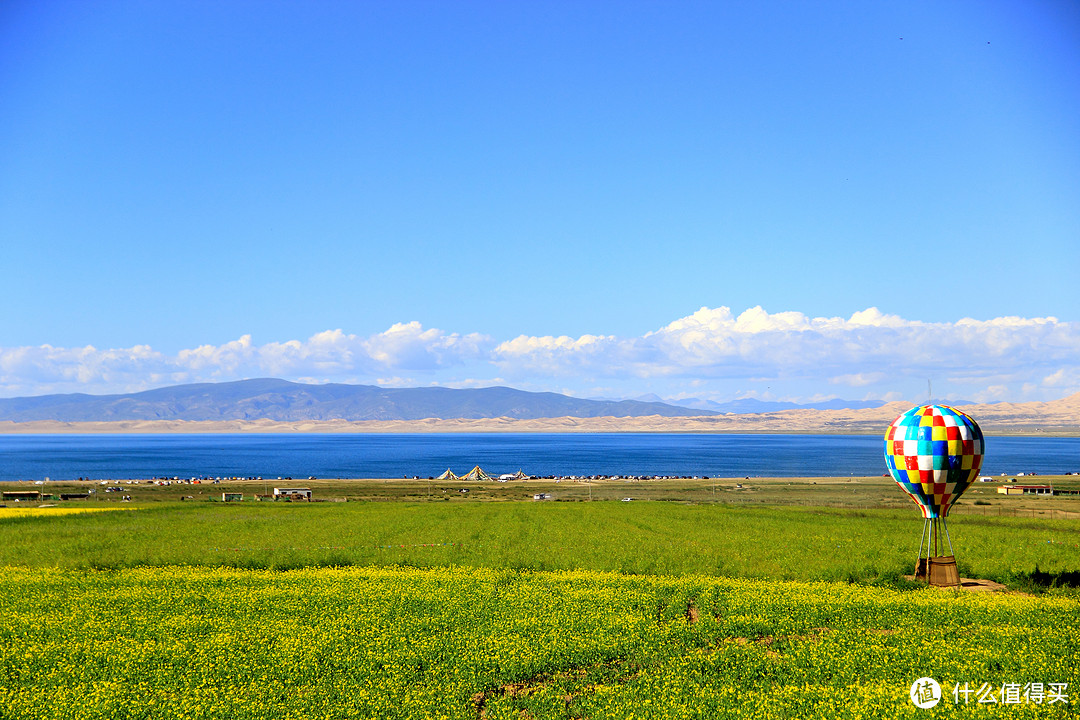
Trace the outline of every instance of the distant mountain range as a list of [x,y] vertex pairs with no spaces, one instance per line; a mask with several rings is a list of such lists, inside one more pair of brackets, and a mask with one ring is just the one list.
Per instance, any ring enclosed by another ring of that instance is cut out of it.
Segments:
[[0,421],[28,422],[35,421],[90,422],[165,420],[175,421],[270,420],[286,422],[340,420],[353,421],[376,420],[466,419],[509,418],[514,419],[624,417],[683,417],[728,414],[754,414],[796,409],[830,410],[878,408],[882,402],[833,400],[807,404],[743,399],[722,403],[696,398],[673,400],[647,395],[631,399],[582,399],[551,392],[530,392],[504,387],[457,389],[440,387],[398,388],[343,384],[305,384],[276,379],[254,379],[233,382],[180,385],[134,393],[111,395],[65,394],[0,399]]
[[[653,394],[646,394],[632,399],[647,402],[662,402],[680,407],[709,411],[722,414],[732,413],[737,414],[753,414],[777,412],[784,410],[853,410],[879,408],[885,405],[886,401],[863,401],[836,399],[802,404],[784,401],[765,401],[752,398],[747,398],[724,402],[719,402],[699,398],[665,399]],[[952,400],[935,398],[932,402],[952,406],[972,405],[973,401],[960,399]]]
[[882,401],[853,401],[837,399],[819,402],[803,404],[781,401],[764,401],[753,398],[740,399],[721,403],[705,399],[693,398],[674,400],[661,400],[656,395],[634,398],[640,400],[650,397],[676,406],[719,413],[752,414],[794,409],[812,409],[819,410],[876,408],[886,404]]
[[66,394],[0,399],[0,420],[23,422],[45,420],[76,422],[139,420],[172,420],[201,421],[266,419],[279,421],[364,420],[475,419],[505,417],[519,419],[554,417],[640,417],[645,416],[684,417],[715,413],[657,402],[584,400],[549,392],[528,392],[505,387],[457,389],[439,387],[397,388],[342,384],[304,384],[275,379],[254,379],[233,382],[181,385],[128,394],[110,395]]

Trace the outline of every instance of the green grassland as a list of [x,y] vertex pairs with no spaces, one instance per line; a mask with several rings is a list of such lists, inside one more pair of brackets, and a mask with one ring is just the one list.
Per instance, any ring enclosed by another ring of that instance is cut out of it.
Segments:
[[[283,569],[311,566],[385,565],[485,567],[543,571],[580,569],[640,575],[703,575],[787,580],[896,581],[911,568],[920,540],[922,521],[914,507],[892,510],[650,502],[455,502],[339,503],[163,503],[122,511],[52,516],[10,517],[0,521],[0,565],[81,568],[188,565]],[[950,527],[962,575],[996,580],[1025,589],[1036,571],[1061,575],[1080,569],[1080,520],[960,515],[951,519]]]
[[[135,486],[130,504],[102,494],[58,506],[115,511],[51,515],[0,510],[0,718],[499,718],[928,717],[907,698],[916,677],[935,676],[947,692],[933,717],[1074,717],[1080,700],[1080,527],[1069,497],[1023,498],[973,494],[949,521],[962,576],[1003,581],[1012,592],[978,594],[924,587],[907,581],[923,525],[917,510],[884,478],[835,479],[440,485],[423,481],[360,481],[312,486],[318,496],[348,502],[219,502],[222,486]],[[1028,683],[1068,683],[1069,703],[1001,702],[1005,689]],[[996,688],[1000,706],[956,703],[951,693],[957,683]],[[562,503],[522,500],[536,492],[551,492]]]

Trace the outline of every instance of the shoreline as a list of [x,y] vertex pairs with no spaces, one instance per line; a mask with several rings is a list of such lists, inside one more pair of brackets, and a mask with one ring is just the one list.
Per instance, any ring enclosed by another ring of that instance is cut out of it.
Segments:
[[[550,434],[604,433],[677,434],[881,435],[898,414],[876,408],[872,415],[866,411],[786,411],[780,413],[667,418],[659,416],[618,418],[613,417],[585,418],[564,417],[523,420],[507,418],[387,421],[288,421],[254,420],[188,421],[179,420],[78,422],[46,421],[14,422],[0,420],[0,435],[136,434]],[[970,412],[987,435],[1024,437],[1080,437],[1080,417],[1006,417]],[[795,414],[821,414],[845,412],[843,417],[800,417]]]
[[[0,420],[0,434],[245,434],[304,433],[321,434],[526,433],[530,434],[615,433],[878,435],[913,404],[900,400],[875,408],[827,410],[797,409],[760,413],[668,417],[659,415],[628,417],[557,417],[521,419],[507,417],[442,419],[386,420],[305,419],[284,421],[269,419],[164,420],[67,421],[41,420],[18,422]],[[975,419],[986,434],[1001,436],[1080,437],[1080,392],[1060,400],[1044,402],[978,404],[955,406]]]

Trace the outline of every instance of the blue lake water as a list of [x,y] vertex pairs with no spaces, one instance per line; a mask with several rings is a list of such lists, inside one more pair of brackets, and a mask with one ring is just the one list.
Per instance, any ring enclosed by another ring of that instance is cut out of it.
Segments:
[[[235,476],[347,478],[425,477],[437,475],[449,468],[461,475],[477,464],[493,474],[522,471],[532,475],[705,475],[713,477],[775,476],[868,476],[886,473],[882,437],[855,435],[612,434],[376,434],[156,435],[0,435],[0,480],[134,479],[161,476]],[[1080,438],[1041,438],[987,437],[983,474],[1030,472],[1053,474],[1080,472]]]

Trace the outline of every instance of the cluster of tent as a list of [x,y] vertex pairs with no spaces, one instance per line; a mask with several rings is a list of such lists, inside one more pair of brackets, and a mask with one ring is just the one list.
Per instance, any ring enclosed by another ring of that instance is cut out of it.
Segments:
[[[436,480],[443,481],[493,481],[497,479],[490,475],[478,465],[464,475],[457,475],[449,468],[443,473],[436,478]],[[520,470],[512,475],[502,475],[497,480],[524,480],[530,477]]]

